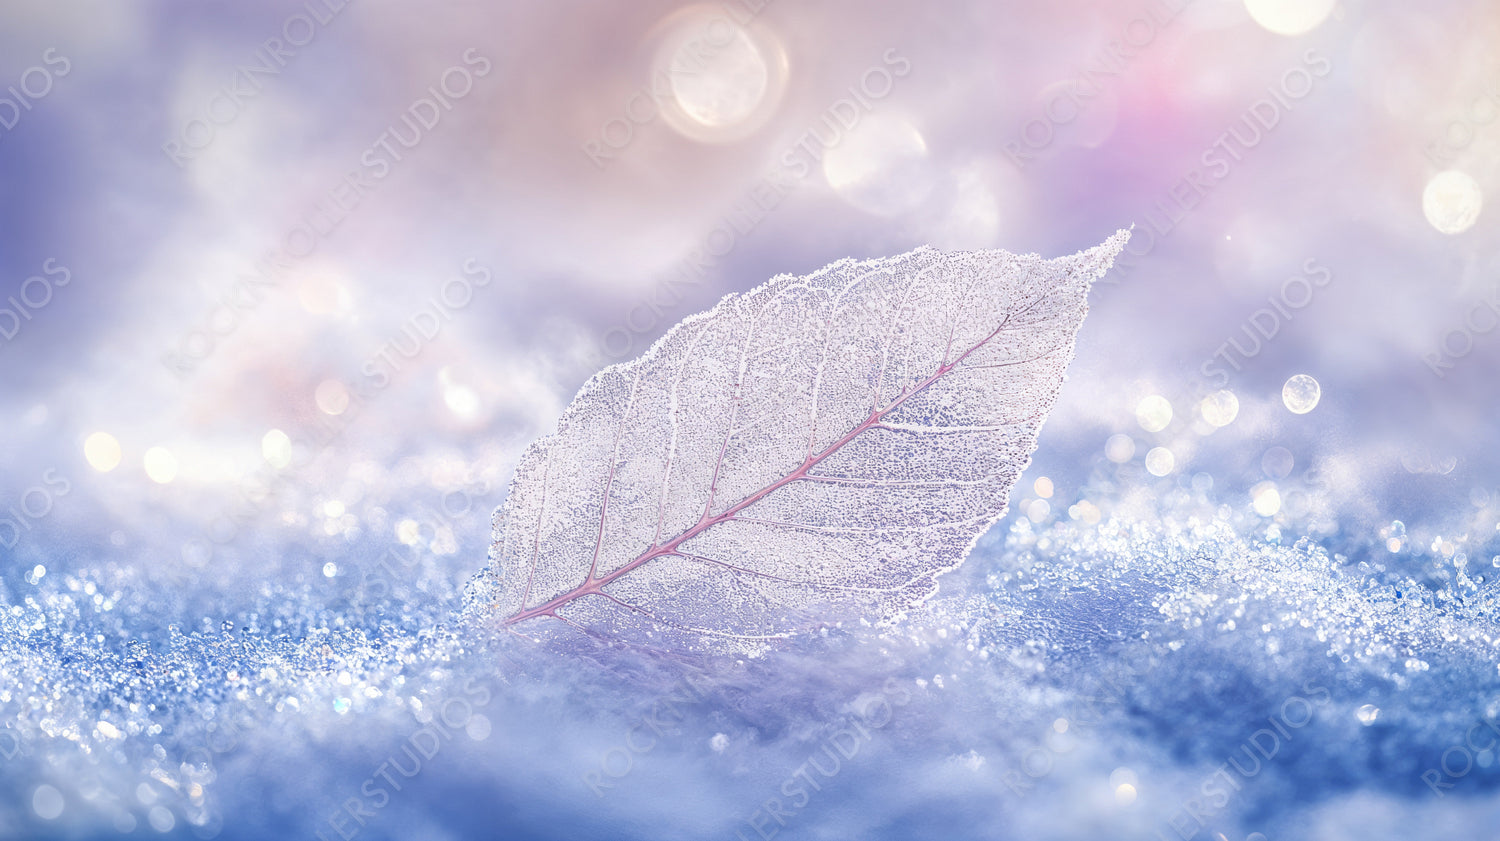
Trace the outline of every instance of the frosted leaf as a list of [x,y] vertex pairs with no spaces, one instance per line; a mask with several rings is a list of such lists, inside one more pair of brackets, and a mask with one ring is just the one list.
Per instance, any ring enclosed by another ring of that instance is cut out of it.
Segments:
[[591,632],[640,640],[705,636],[745,647],[802,629],[858,618],[889,622],[936,592],[936,575],[960,565],[976,540],[1006,509],[1008,491],[1027,464],[1043,420],[1057,398],[1084,314],[1089,284],[1106,271],[1130,235],[1123,230],[1096,248],[1054,260],[999,251],[944,253],[926,247],[888,259],[838,262],[805,277],[782,276],[681,322],[638,359],[602,370],[583,387],[551,435],[534,443],[519,462],[476,595],[505,625],[531,627],[558,619]]

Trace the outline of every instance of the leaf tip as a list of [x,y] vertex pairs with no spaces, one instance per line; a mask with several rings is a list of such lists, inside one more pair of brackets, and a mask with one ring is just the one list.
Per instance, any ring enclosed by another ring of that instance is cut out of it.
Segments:
[[1083,258],[1088,268],[1086,274],[1090,284],[1097,281],[1109,272],[1131,238],[1135,226],[1133,222],[1128,228],[1121,228],[1101,243],[1083,252],[1079,256]]

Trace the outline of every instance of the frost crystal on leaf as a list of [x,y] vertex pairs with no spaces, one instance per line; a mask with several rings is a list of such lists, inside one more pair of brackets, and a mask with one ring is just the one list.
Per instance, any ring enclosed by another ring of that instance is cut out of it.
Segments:
[[961,564],[976,540],[1006,509],[1008,491],[1023,470],[1063,381],[1092,282],[1106,271],[1130,235],[1122,230],[1096,248],[1054,260],[999,251],[944,253],[926,247],[888,259],[837,262],[806,277],[782,276],[680,323],[639,359],[602,370],[583,387],[551,435],[534,443],[519,462],[478,592],[486,608],[516,630],[561,621],[591,633],[655,644],[711,640],[750,650],[776,636],[853,619],[890,622],[937,591],[936,576]]

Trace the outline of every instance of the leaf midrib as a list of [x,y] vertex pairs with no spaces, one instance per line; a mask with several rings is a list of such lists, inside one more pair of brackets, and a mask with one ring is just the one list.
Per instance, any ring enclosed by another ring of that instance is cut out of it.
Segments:
[[[794,471],[746,497],[719,515],[709,516],[707,507],[699,521],[666,543],[654,545],[636,558],[612,572],[597,577],[592,567],[584,583],[537,606],[523,609],[504,620],[504,625],[509,626],[540,616],[557,617],[556,610],[586,595],[603,595],[618,603],[617,599],[602,591],[604,587],[632,571],[660,557],[678,554],[676,550],[680,545],[717,525],[734,519],[735,515],[790,483],[805,478],[808,471],[863,433],[877,426],[884,417],[955,369],[968,356],[994,339],[1016,314],[1027,312],[1049,296],[1045,292],[1022,309],[1008,314],[992,332],[950,362],[942,363],[933,374],[900,395],[885,410],[873,409],[864,421],[819,453],[807,457]],[[1058,348],[1053,348],[1034,359],[1042,359]]]

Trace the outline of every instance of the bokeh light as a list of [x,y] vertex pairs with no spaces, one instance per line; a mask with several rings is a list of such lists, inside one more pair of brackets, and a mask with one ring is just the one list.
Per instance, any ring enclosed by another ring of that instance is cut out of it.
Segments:
[[1239,412],[1239,400],[1232,391],[1220,390],[1203,399],[1200,404],[1200,412],[1205,421],[1215,427],[1221,428],[1229,425],[1235,420]]
[[786,75],[786,62],[777,38],[761,27],[743,25],[723,7],[702,5],[679,9],[656,26],[659,43],[655,54],[653,75],[666,80],[671,94],[661,111],[670,125],[680,133],[695,140],[711,142],[736,140],[746,136],[764,124],[779,106]]
[[1483,201],[1482,189],[1476,180],[1464,172],[1453,170],[1446,170],[1435,175],[1427,182],[1422,198],[1423,213],[1428,222],[1440,232],[1451,235],[1457,235],[1473,227],[1479,216]]
[[1136,444],[1131,437],[1122,433],[1116,433],[1107,440],[1105,446],[1105,456],[1111,461],[1117,463],[1125,463],[1130,461],[1134,456],[1136,449]]
[[1283,403],[1288,410],[1296,414],[1305,414],[1312,411],[1320,402],[1321,394],[1321,387],[1319,383],[1314,377],[1304,374],[1298,374],[1288,379],[1283,387],[1282,394]]
[[1282,35],[1297,36],[1305,34],[1316,28],[1326,20],[1337,5],[1337,0],[1245,0],[1245,5],[1254,21],[1269,31]]
[[745,32],[737,27],[727,27],[729,34],[702,68],[693,73],[692,65],[698,62],[697,54],[688,46],[679,47],[669,64],[672,75],[673,92],[679,105],[688,116],[705,126],[718,128],[738,124],[752,115],[765,96],[769,78],[769,70],[765,58]]
[[1160,395],[1151,395],[1141,399],[1136,408],[1136,415],[1139,425],[1148,432],[1157,432],[1166,428],[1171,422],[1173,415],[1173,409],[1170,402],[1164,397]]
[[347,387],[339,380],[324,380],[316,387],[314,395],[315,402],[319,410],[326,414],[336,416],[341,414],[348,408],[350,401],[350,395]]
[[39,818],[49,821],[58,819],[63,814],[65,807],[65,800],[63,795],[56,787],[44,784],[35,789],[32,796],[32,809]]
[[1252,487],[1250,493],[1253,510],[1262,517],[1272,517],[1280,510],[1282,502],[1280,493],[1275,483],[1270,481],[1264,481]]
[[290,464],[293,452],[291,439],[285,432],[279,429],[271,429],[262,437],[261,448],[262,456],[268,464],[277,469],[285,468]]
[[1269,448],[1263,455],[1261,461],[1262,470],[1269,477],[1273,479],[1282,479],[1291,474],[1295,464],[1295,459],[1291,451],[1280,445]]
[[167,449],[160,446],[153,446],[144,452],[143,463],[146,474],[152,481],[161,484],[167,484],[173,481],[178,473],[178,459]]
[[1173,472],[1176,466],[1176,458],[1173,452],[1165,447],[1153,447],[1147,454],[1144,460],[1146,470],[1154,476],[1163,477]]
[[824,153],[823,169],[829,185],[851,205],[874,214],[892,216],[911,211],[925,199],[932,189],[932,174],[926,167],[928,148],[920,132],[904,117],[876,112],[865,118],[852,129],[847,137]]
[[104,432],[95,432],[85,439],[84,448],[85,457],[91,467],[100,472],[110,472],[121,462],[122,454],[119,442],[111,434]]

